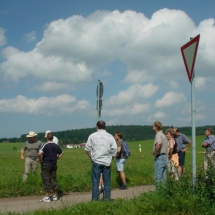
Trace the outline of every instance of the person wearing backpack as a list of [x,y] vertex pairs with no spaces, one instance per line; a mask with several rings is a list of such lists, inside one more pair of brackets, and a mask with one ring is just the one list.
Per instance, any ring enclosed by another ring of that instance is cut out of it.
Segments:
[[119,189],[124,190],[128,189],[127,188],[126,180],[126,176],[124,172],[124,165],[126,160],[123,155],[123,138],[121,133],[120,132],[116,132],[114,136],[115,139],[117,144],[117,148],[116,163],[117,171],[121,180],[122,184],[119,187]]

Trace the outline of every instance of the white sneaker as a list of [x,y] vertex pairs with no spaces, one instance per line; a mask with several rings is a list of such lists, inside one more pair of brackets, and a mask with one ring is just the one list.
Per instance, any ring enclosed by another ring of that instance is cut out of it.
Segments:
[[39,201],[41,202],[45,202],[49,203],[50,202],[50,198],[48,197],[45,197]]
[[53,201],[57,201],[58,199],[58,197],[54,195],[53,194],[52,199]]

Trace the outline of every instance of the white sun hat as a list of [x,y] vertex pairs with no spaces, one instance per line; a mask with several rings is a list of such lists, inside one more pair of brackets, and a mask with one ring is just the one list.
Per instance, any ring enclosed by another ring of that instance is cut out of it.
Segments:
[[33,131],[30,131],[28,135],[25,136],[28,137],[33,137],[38,135]]
[[48,133],[51,133],[51,130],[47,130],[45,133],[45,138],[46,138]]

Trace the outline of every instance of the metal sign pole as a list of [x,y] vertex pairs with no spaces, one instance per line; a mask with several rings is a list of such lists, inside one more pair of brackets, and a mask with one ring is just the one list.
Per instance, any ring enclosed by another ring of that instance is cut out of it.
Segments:
[[97,91],[98,89],[98,94],[97,99],[98,97],[97,102],[97,121],[98,121],[100,116],[99,112],[100,112],[99,106],[100,92],[100,80],[98,80],[98,84]]
[[192,179],[193,189],[195,189],[196,175],[196,137],[195,118],[195,74],[194,69],[195,61],[197,53],[200,36],[201,35],[198,35],[194,38],[190,38],[190,42],[187,43],[181,47],[181,51],[186,70],[187,72],[188,78],[191,84],[191,111],[192,129]]
[[193,78],[191,84],[191,110],[192,118],[191,116],[192,120],[192,183],[194,187],[196,180],[196,135],[195,118],[195,71],[193,74]]

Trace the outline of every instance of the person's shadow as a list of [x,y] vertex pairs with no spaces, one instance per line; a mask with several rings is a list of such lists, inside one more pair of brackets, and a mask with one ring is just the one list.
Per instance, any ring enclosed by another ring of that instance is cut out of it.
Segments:
[[58,191],[58,197],[59,199],[63,197],[64,196],[69,195],[69,193],[65,192],[63,192],[60,188]]

